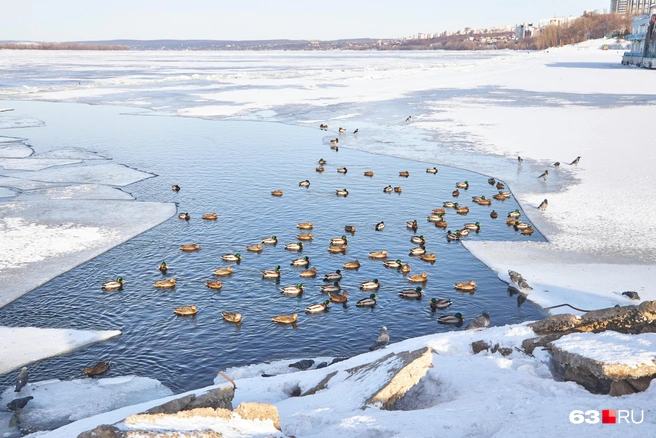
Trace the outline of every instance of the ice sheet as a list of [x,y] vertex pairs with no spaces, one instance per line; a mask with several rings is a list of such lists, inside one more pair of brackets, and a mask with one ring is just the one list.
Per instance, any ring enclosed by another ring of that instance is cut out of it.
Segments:
[[40,158],[34,157],[30,157],[28,158],[20,159],[12,158],[0,158],[0,166],[6,170],[20,170],[35,171],[45,169],[50,167],[81,163],[81,160],[61,159]]
[[56,149],[36,154],[35,157],[42,158],[64,159],[85,160],[106,160],[110,158],[96,152],[81,148],[73,147]]
[[0,198],[4,198],[13,197],[17,195],[18,194],[17,192],[7,188],[1,187],[0,188]]
[[19,172],[12,175],[18,178],[31,179],[29,180],[62,183],[73,183],[100,184],[118,186],[125,186],[144,179],[154,176],[148,173],[133,169],[126,166],[113,163],[104,164],[45,169],[33,172]]
[[33,151],[31,148],[20,142],[16,141],[10,142],[0,142],[0,158],[23,158],[32,155]]
[[604,332],[602,333],[579,333],[567,335],[554,342],[557,347],[571,353],[607,364],[618,364],[636,368],[641,365],[654,366],[656,359],[656,333],[646,333],[635,335],[622,334],[615,332]]
[[43,121],[27,117],[5,116],[0,116],[0,129],[21,128],[35,127],[42,126],[45,124]]
[[24,201],[62,200],[68,199],[83,200],[81,199],[98,200],[130,200],[134,199],[131,195],[117,188],[100,185],[88,184],[90,185],[75,185],[28,191],[23,192],[17,199]]

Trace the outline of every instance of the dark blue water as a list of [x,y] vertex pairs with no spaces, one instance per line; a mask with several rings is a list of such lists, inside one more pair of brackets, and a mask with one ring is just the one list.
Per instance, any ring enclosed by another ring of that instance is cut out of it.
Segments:
[[[426,334],[463,329],[436,324],[437,316],[461,311],[469,321],[487,308],[496,326],[540,318],[544,313],[530,303],[508,295],[506,284],[458,243],[446,242],[444,231],[425,221],[431,210],[452,199],[456,181],[470,181],[470,190],[461,190],[459,201],[472,209],[465,217],[447,209],[446,219],[453,230],[468,222],[481,222],[481,231],[466,238],[473,240],[545,240],[537,233],[524,237],[505,225],[506,212],[519,208],[514,198],[485,207],[471,203],[471,196],[496,194],[486,176],[439,165],[438,175],[424,173],[432,164],[394,158],[341,148],[338,153],[329,149],[328,139],[336,137],[336,133],[271,123],[213,121],[119,114],[118,109],[70,104],[11,102],[15,114],[44,119],[46,127],[5,130],[1,134],[26,138],[37,152],[68,146],[84,147],[115,158],[118,162],[159,175],[124,189],[140,200],[178,203],[179,210],[192,214],[189,222],[174,218],[47,283],[0,310],[0,325],[122,330],[122,337],[29,366],[32,380],[78,377],[81,368],[104,358],[114,361],[109,375],[135,374],[157,378],[177,392],[210,384],[219,369],[269,360],[327,355],[349,356],[366,351],[386,324],[393,342]],[[352,296],[346,306],[334,305],[326,314],[304,315],[305,306],[328,299],[319,290],[323,274],[341,268],[344,262],[357,259],[363,264],[359,271],[345,271],[341,284]],[[400,290],[417,287],[398,272],[368,258],[368,252],[384,250],[412,266],[412,274],[429,273],[424,300],[403,300],[396,295]],[[408,255],[412,233],[404,224],[416,218],[428,251],[437,254],[437,263],[429,264]],[[368,295],[358,290],[357,283],[375,278],[380,279],[379,305],[372,309],[355,308],[355,301]],[[314,222],[314,241],[306,243],[302,254],[285,251],[284,244],[296,241],[298,222]],[[329,238],[343,236],[346,223],[358,227],[345,254],[328,254]],[[217,292],[204,286],[215,268],[232,265],[236,274],[222,279],[223,289]],[[302,269],[290,267],[290,260],[307,255],[319,272],[317,279],[299,279]],[[163,259],[171,266],[166,276],[179,280],[174,290],[155,289],[152,284],[163,277],[156,268]],[[273,234],[280,238],[278,246],[266,246],[261,254],[247,252],[245,247]],[[123,292],[102,292],[99,284],[118,275],[126,279]],[[294,312],[300,315],[297,326],[276,326],[270,320],[272,316]],[[307,291],[299,298],[282,296],[278,287],[304,282]],[[446,311],[431,312],[428,304],[431,297],[450,298],[454,304]],[[473,279],[480,285],[473,295],[453,290],[453,283]],[[221,311],[240,311],[245,318],[240,327],[222,321]],[[173,308],[194,303],[200,310],[195,317],[176,317]],[[259,271],[281,265],[281,283],[262,279]],[[244,259],[239,265],[221,261],[221,254],[240,251]],[[185,254],[178,249],[183,243],[201,243],[202,250]],[[402,194],[384,194],[382,189],[389,184],[403,187]],[[12,384],[15,372],[0,377],[0,386]],[[201,214],[218,212],[218,221],[203,221]],[[315,173],[318,159],[327,159],[324,173]],[[349,196],[343,199],[334,194],[338,188],[348,188]],[[374,225],[383,220],[387,226],[383,232],[374,232]],[[275,188],[285,191],[281,199],[269,195]],[[309,189],[298,187],[298,181],[311,180]],[[493,208],[501,214],[498,220],[488,217]],[[373,179],[362,176],[365,169],[375,171]],[[183,187],[178,194],[170,190],[171,183]],[[348,174],[337,174],[337,167],[347,167]],[[398,172],[408,170],[410,178],[400,178]]]

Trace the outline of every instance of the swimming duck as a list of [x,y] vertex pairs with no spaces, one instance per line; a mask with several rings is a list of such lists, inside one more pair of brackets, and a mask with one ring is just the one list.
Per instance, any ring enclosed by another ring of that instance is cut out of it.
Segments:
[[180,213],[178,216],[180,219],[187,220],[187,221],[190,220],[190,216],[189,213]]
[[426,173],[432,174],[436,174],[438,173],[438,169],[435,167],[431,168],[427,168],[426,170]]
[[276,191],[272,191],[271,194],[273,196],[279,197],[283,196],[283,194],[282,190],[274,190]]
[[302,258],[295,259],[291,262],[291,266],[298,267],[305,267],[309,265],[310,261],[309,257],[307,256],[306,256]]
[[447,202],[449,201],[445,202],[444,201],[443,206],[446,208],[455,208],[455,206],[456,204],[452,202]]
[[500,191],[500,192],[494,195],[493,198],[497,200],[504,201],[508,198]]
[[420,256],[420,259],[426,262],[433,263],[436,261],[436,257],[434,253],[429,253],[431,254],[424,254]]
[[416,231],[418,228],[418,224],[416,220],[414,220],[410,222],[406,222],[406,225],[408,229],[413,229],[411,230]]
[[401,272],[404,274],[406,274],[411,271],[411,268],[409,264],[404,264],[401,268]]
[[347,172],[347,168],[345,167],[341,167],[343,168],[338,168],[337,171],[339,173],[346,174]]
[[389,193],[393,191],[393,187],[390,185],[389,185],[382,190],[386,193]]
[[459,188],[468,189],[469,185],[468,181],[463,181],[465,182],[460,182],[456,183],[456,188]]
[[88,377],[92,377],[103,374],[109,370],[111,363],[110,361],[102,361],[97,363],[92,367],[84,367],[81,374],[87,374]]
[[333,293],[338,292],[342,289],[341,288],[340,284],[336,281],[331,285],[327,285],[321,286],[321,292],[324,293]]
[[540,205],[538,207],[539,210],[544,211],[547,209],[548,205],[548,200],[546,199],[544,199]]
[[338,281],[342,279],[342,277],[341,270],[338,269],[334,272],[330,272],[332,273],[325,274],[323,281]]
[[378,231],[382,231],[385,227],[385,225],[383,221],[382,221],[377,224],[376,223],[375,230]]
[[517,219],[513,217],[508,217],[506,220],[506,224],[509,226],[514,226],[517,221]]
[[462,207],[458,206],[457,202],[456,204],[456,213],[461,214],[467,214],[469,211],[469,207],[466,206]]
[[399,171],[399,176],[402,177],[407,177],[405,178],[409,177],[409,172],[407,171],[401,171],[400,173]]
[[534,229],[530,227],[521,231],[521,234],[526,235],[530,235],[534,233]]
[[460,236],[458,232],[454,233],[450,230],[447,233],[446,237],[448,241],[455,241],[460,239]]
[[280,278],[281,274],[280,271],[280,267],[279,265],[273,270],[265,270],[261,271],[262,273],[263,278],[272,279],[276,279]]
[[530,227],[530,225],[517,220],[514,224],[513,226],[516,231],[518,230],[522,230],[526,229]]
[[209,280],[205,282],[206,287],[211,288],[209,289],[219,290],[223,287],[222,283],[218,280],[212,281],[209,281]]
[[347,302],[348,298],[348,293],[345,289],[342,294],[335,293],[329,294],[330,298],[331,301],[334,302],[339,303],[343,303]]
[[373,279],[375,280],[360,283],[359,286],[361,290],[378,290],[380,286],[380,284],[377,279]]
[[220,257],[225,261],[240,262],[242,259],[241,255],[238,253],[234,254],[225,254]]
[[374,176],[374,172],[372,171],[365,171],[364,174],[364,176],[368,177],[372,177]]
[[490,205],[491,205],[492,201],[484,196],[482,196],[477,202],[478,204],[483,206]]
[[328,310],[328,306],[331,302],[327,300],[322,303],[317,304],[313,304],[306,307],[306,313],[320,313],[325,311]]
[[346,225],[344,228],[346,232],[348,232],[352,234],[356,232],[356,227],[352,225]]
[[340,238],[332,238],[330,242],[331,245],[343,245],[347,244],[348,241],[345,235]]
[[447,228],[447,222],[442,219],[440,220],[435,222],[435,226],[439,228]]
[[313,240],[313,234],[311,233],[302,233],[297,235],[297,239],[301,241],[308,241]]
[[309,230],[313,229],[313,225],[312,222],[309,222],[305,223],[299,223],[297,226],[297,228],[301,229],[305,229]]
[[464,320],[464,318],[461,313],[458,312],[453,315],[444,315],[439,317],[437,321],[442,324],[462,324]]
[[505,185],[501,182],[497,182],[496,187],[499,190],[501,190],[505,188]]
[[494,185],[496,182],[495,178],[489,178],[488,180],[488,184],[490,185]]
[[346,129],[341,127],[340,126],[339,130],[338,130],[340,134],[342,134],[346,132]]
[[270,245],[274,245],[278,243],[278,240],[276,236],[273,236],[269,238],[262,239],[262,243],[265,244]]
[[214,271],[213,274],[213,275],[218,276],[229,276],[233,274],[233,272],[234,272],[232,267],[226,267],[224,268],[220,268]]
[[223,312],[222,311],[222,316],[225,321],[239,324],[242,320],[242,315],[241,313]]
[[421,236],[412,236],[410,240],[411,242],[411,243],[423,245],[425,242],[426,241],[423,235],[419,235]]
[[180,250],[188,252],[199,250],[201,248],[199,244],[185,244],[180,246]]
[[196,314],[198,310],[196,306],[192,304],[191,306],[185,306],[179,307],[174,310],[174,313],[179,316],[191,316]]
[[377,259],[382,259],[387,257],[387,251],[385,250],[383,250],[379,252],[371,252],[369,253],[369,257]]
[[300,242],[287,244],[286,243],[285,248],[286,250],[291,251],[301,251],[303,248],[303,243],[299,241]]
[[345,253],[348,246],[346,245],[331,245],[328,247],[328,251],[331,253]]
[[158,268],[159,270],[162,274],[166,274],[168,267],[166,263],[164,262],[162,262],[159,266]]
[[299,274],[300,277],[305,278],[312,278],[316,277],[317,271],[316,267],[314,267],[312,268],[304,271]]
[[247,246],[246,250],[253,252],[260,252],[264,249],[263,248],[261,244],[254,244],[256,245],[251,245]]
[[358,269],[360,266],[360,262],[357,260],[353,261],[352,261],[344,263],[343,266],[344,269]]
[[368,298],[364,298],[358,301],[357,300],[356,306],[359,307],[372,307],[376,305],[376,300],[377,296],[376,295],[372,293]]
[[432,212],[433,215],[444,215],[446,213],[445,208],[439,208],[437,209],[433,209]]
[[412,299],[421,299],[423,295],[423,289],[420,287],[418,287],[414,289],[410,289],[402,290],[398,295],[403,298]]
[[570,164],[571,165],[578,165],[578,164],[580,161],[581,156],[577,156],[577,158],[573,160]]
[[400,261],[402,260],[397,260],[393,261],[386,261],[383,263],[386,268],[397,269],[402,267],[403,265],[404,264]]
[[507,217],[510,218],[517,218],[521,216],[521,211],[520,213],[519,209],[517,209],[513,211],[508,213]]
[[315,171],[319,173],[324,172],[324,170],[325,170],[323,166],[319,166],[315,168]]
[[294,286],[287,286],[280,288],[281,292],[281,294],[293,296],[297,296],[302,294],[304,290],[304,286],[300,283]]
[[327,163],[327,161],[325,159],[321,158],[318,162],[318,164],[323,165]]
[[218,215],[215,213],[209,213],[211,214],[206,214],[202,215],[202,219],[207,220],[216,220],[218,219]]
[[336,191],[336,195],[339,196],[344,197],[348,196],[349,193],[347,189],[337,189]]
[[403,192],[402,191],[402,188],[399,186],[395,187],[394,188],[394,192],[399,193]]
[[172,190],[176,192],[180,191],[180,186],[176,184],[177,185],[172,185]]
[[432,298],[430,303],[429,304],[430,308],[433,310],[440,310],[448,308],[452,303],[453,302],[449,299],[442,299]]
[[282,315],[271,318],[274,323],[285,324],[291,324],[296,323],[296,322],[298,318],[298,314],[296,313],[291,314],[293,315]]
[[426,253],[426,251],[424,247],[415,247],[417,248],[412,248],[409,253],[410,256],[418,256],[422,255]]
[[475,290],[477,285],[475,281],[473,280],[468,281],[470,282],[461,282],[457,283],[454,285],[455,289],[468,291]]
[[457,189],[452,192],[452,197],[459,197],[460,193],[458,189]]
[[124,281],[122,277],[119,277],[115,280],[113,280],[102,283],[102,287],[101,285],[102,290],[118,290],[122,289]]
[[469,234],[469,230],[466,229],[458,230],[457,231],[460,237],[467,237]]
[[498,217],[498,213],[494,210],[490,213],[490,217],[493,219],[499,218]]
[[308,187],[310,186],[310,182],[309,180],[306,180],[299,182],[299,186],[302,187]]
[[428,273],[424,272],[421,274],[417,275],[413,275],[409,277],[408,276],[408,281],[412,282],[421,283],[426,282],[428,278],[427,279],[427,274]]
[[331,144],[330,148],[331,150],[335,150],[337,152],[339,151],[339,147],[338,147],[337,143],[333,143],[335,144]]
[[478,222],[474,222],[476,223],[465,223],[464,226],[465,229],[477,231],[480,230],[480,223]]
[[176,279],[174,278],[164,280],[160,280],[154,283],[154,287],[159,288],[171,288],[175,287],[176,283]]

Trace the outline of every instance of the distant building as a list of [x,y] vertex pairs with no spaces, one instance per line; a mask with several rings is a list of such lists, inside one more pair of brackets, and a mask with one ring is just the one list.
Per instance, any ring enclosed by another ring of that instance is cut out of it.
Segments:
[[526,38],[530,37],[535,35],[534,34],[536,29],[534,28],[532,23],[522,23],[517,25],[515,29],[515,38],[517,39]]
[[649,14],[651,5],[655,2],[652,0],[627,0],[626,14],[631,15]]
[[573,16],[565,16],[561,17],[555,17],[547,19],[540,20],[538,28],[539,27],[541,28],[549,26],[559,26],[566,25],[572,22],[578,18]]
[[622,60],[622,65],[635,65],[647,68],[656,68],[656,4],[648,10],[651,15],[640,15],[635,17],[632,22],[633,33],[627,38],[631,43],[630,51],[624,53]]
[[611,13],[626,14],[627,10],[627,6],[628,0],[611,0],[610,11]]

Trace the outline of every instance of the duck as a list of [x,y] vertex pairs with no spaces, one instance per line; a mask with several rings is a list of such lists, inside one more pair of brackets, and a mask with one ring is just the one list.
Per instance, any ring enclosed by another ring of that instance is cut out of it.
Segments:
[[281,292],[281,294],[285,295],[296,296],[301,295],[304,291],[304,286],[300,283],[294,286],[287,286],[280,288]]
[[464,226],[465,229],[477,231],[480,230],[480,223],[478,222],[474,222],[476,223],[465,223]]
[[421,236],[412,236],[410,239],[411,243],[423,245],[424,244],[426,240],[423,235],[419,235]]
[[222,311],[222,316],[225,321],[239,324],[242,320],[242,315],[241,313],[223,312]]
[[399,172],[399,174],[400,177],[404,177],[406,178],[410,176],[408,175],[410,175],[408,171],[403,171]]
[[344,228],[346,232],[353,234],[356,232],[356,227],[352,225],[346,225]]
[[455,241],[460,239],[460,236],[458,232],[454,233],[450,230],[447,232],[446,239],[449,241]]
[[341,270],[338,269],[334,272],[329,273],[324,275],[323,281],[338,281],[342,279],[342,277]]
[[263,248],[261,244],[256,244],[254,245],[250,245],[246,247],[247,250],[253,252],[260,252],[264,249]]
[[460,237],[467,237],[469,234],[469,230],[465,228],[461,230],[457,230]]
[[421,247],[412,248],[409,253],[410,256],[420,256],[426,253],[426,250],[423,246]]
[[480,205],[484,206],[491,205],[492,201],[484,196],[480,196],[482,197],[476,202]]
[[333,145],[337,145],[339,141],[339,139],[337,138],[330,140],[330,143]]
[[464,318],[462,314],[458,312],[453,315],[444,315],[439,317],[437,321],[442,324],[462,324],[464,320]]
[[319,166],[315,168],[315,171],[319,173],[324,172],[325,168],[323,166]]
[[403,298],[412,299],[421,299],[423,295],[423,289],[420,287],[418,287],[414,289],[410,289],[402,290],[398,295]]
[[211,288],[209,289],[219,290],[223,287],[222,283],[218,280],[212,281],[209,281],[209,280],[205,282],[206,287]]
[[167,263],[163,262],[159,265],[158,269],[162,274],[166,274],[168,269]]
[[282,315],[273,317],[272,320],[274,323],[285,324],[295,324],[298,318],[298,314],[296,313],[291,314],[293,315]]
[[285,245],[285,249],[289,251],[302,251],[303,247],[303,243],[299,241],[295,243],[290,243]]
[[345,290],[344,290],[341,295],[337,293],[333,293],[329,294],[330,298],[331,301],[337,303],[346,303],[348,299],[349,293]]
[[110,290],[121,290],[123,287],[124,280],[122,277],[119,277],[115,280],[113,280],[102,283],[101,289],[105,291]]
[[339,130],[338,130],[340,134],[342,134],[346,132],[346,129],[341,127],[340,126]]
[[316,267],[314,267],[312,268],[304,271],[299,274],[300,277],[305,278],[312,278],[316,277],[317,273],[317,271]]
[[530,235],[534,233],[534,229],[531,227],[521,230],[521,234],[526,235]]
[[406,274],[411,271],[411,268],[409,264],[404,264],[401,268],[401,272],[404,274]]
[[174,309],[174,313],[179,316],[191,316],[197,314],[198,310],[196,306],[192,304],[191,306],[184,306]]
[[321,158],[318,162],[318,164],[322,165],[327,164],[327,161],[325,159]]
[[448,308],[452,303],[453,302],[449,299],[442,299],[432,298],[429,304],[430,308],[433,310],[442,310]]
[[413,275],[407,278],[409,282],[422,283],[426,282],[428,278],[426,272],[421,273],[423,274]]
[[357,260],[353,261],[350,261],[343,264],[343,268],[346,269],[351,269],[351,270],[355,269],[359,269],[360,267],[361,266],[359,261]]
[[328,128],[328,125],[324,124],[320,124],[320,129],[325,130],[329,129]]
[[364,174],[364,176],[368,177],[372,177],[374,176],[374,172],[372,171],[365,171]]
[[198,244],[185,244],[180,246],[180,250],[188,252],[199,250],[202,247]]
[[306,267],[309,265],[310,261],[309,256],[304,256],[306,257],[294,259],[291,263],[291,266],[298,267]]
[[398,193],[402,193],[402,187],[398,186],[396,187],[394,187],[394,192]]
[[575,159],[569,164],[572,165],[578,165],[579,161],[580,163],[581,156],[577,156],[576,159]]
[[387,257],[387,251],[385,250],[383,250],[379,252],[371,252],[369,253],[369,257],[376,259],[383,259]]
[[446,212],[445,208],[437,208],[439,209],[434,209],[432,210],[432,214],[437,215],[444,215]]
[[174,278],[169,278],[171,279],[160,280],[154,283],[154,287],[159,288],[171,288],[175,287],[176,283],[176,279]]
[[516,210],[509,212],[507,216],[509,218],[517,218],[521,216],[521,211],[520,213],[519,209],[516,209]]
[[559,162],[555,162],[553,165],[554,168],[559,168],[561,163]]
[[461,282],[457,283],[454,285],[455,289],[468,291],[475,290],[477,286],[476,282],[473,280],[468,281],[470,282]]
[[330,303],[329,299],[323,302],[324,303],[313,304],[306,307],[306,313],[310,313],[311,314],[316,313],[320,313],[325,311],[328,310],[328,306]]
[[202,215],[202,219],[207,220],[216,220],[218,219],[218,215],[215,213],[208,213],[210,214],[206,214]]
[[180,219],[187,220],[187,221],[190,220],[190,214],[188,213],[180,213],[178,216]]
[[538,207],[539,210],[544,211],[547,209],[548,205],[548,200],[546,199],[544,199]]
[[310,182],[309,180],[306,180],[299,182],[299,186],[302,187],[308,187],[310,186]]
[[226,268],[222,268],[216,269],[213,273],[213,275],[218,276],[229,276],[233,274],[233,272],[234,272],[232,267],[224,267]]
[[498,190],[501,190],[505,188],[505,185],[501,182],[499,182],[501,181],[497,182],[496,187]]
[[492,177],[488,179],[488,184],[490,185],[494,185],[496,182],[495,178]]
[[375,225],[375,230],[378,231],[382,231],[385,227],[385,225],[383,221],[380,222]]
[[356,306],[359,307],[372,307],[376,306],[376,300],[377,296],[376,295],[372,293],[369,297],[361,299],[356,302]]
[[426,170],[426,173],[432,174],[436,174],[438,173],[438,169],[435,167],[431,168],[427,168]]
[[347,189],[337,189],[336,191],[336,195],[341,197],[345,197],[348,196],[349,193]]
[[337,171],[339,173],[346,174],[347,172],[347,168],[345,167],[341,167],[343,168],[338,168]]
[[180,186],[176,184],[174,185],[172,185],[172,190],[176,192],[179,192],[180,190]]
[[393,187],[390,185],[389,185],[383,189],[383,192],[387,193],[391,193],[393,191]]
[[469,185],[468,181],[463,181],[465,182],[460,182],[456,183],[456,188],[468,189]]
[[270,245],[274,245],[278,243],[278,241],[277,236],[271,236],[270,238],[266,238],[262,239],[261,243],[264,244]]
[[298,240],[303,241],[309,241],[313,240],[313,234],[311,233],[301,233],[296,236]]
[[262,273],[263,278],[267,278],[267,279],[271,278],[276,279],[280,278],[281,274],[280,271],[280,267],[279,265],[273,270],[265,270],[261,271]]
[[274,196],[279,197],[283,196],[283,191],[281,190],[275,190],[271,192],[271,195]]
[[516,231],[519,230],[523,230],[529,228],[530,226],[529,224],[521,222],[522,221],[516,220],[513,226]]
[[444,202],[443,205],[446,208],[455,208],[455,203],[447,201],[448,202]]
[[452,197],[459,197],[460,195],[460,193],[458,189],[457,189],[452,192]]
[[335,150],[337,153],[339,150],[339,146],[338,148],[337,144],[332,144],[330,147],[331,150]]
[[490,213],[490,217],[493,219],[499,218],[498,217],[498,213],[494,210]]
[[346,245],[348,242],[348,240],[345,235],[340,238],[332,238],[330,242],[331,245]]
[[413,229],[411,230],[416,231],[418,228],[418,224],[416,220],[414,220],[410,222],[406,222],[406,225],[408,229]]
[[447,228],[447,222],[442,219],[440,220],[435,222],[435,226],[439,228]]
[[469,207],[466,206],[462,207],[458,206],[457,202],[456,204],[456,213],[461,214],[467,214],[469,211]]
[[519,156],[517,157],[518,163],[520,163],[521,164],[524,160],[521,156]]
[[81,374],[87,374],[88,377],[92,377],[103,374],[109,370],[111,365],[111,361],[102,361],[97,363],[92,367],[84,367]]
[[225,254],[220,257],[225,261],[240,262],[242,259],[241,255],[239,253],[233,254],[229,253],[231,254]]
[[386,268],[397,269],[402,267],[403,265],[402,261],[400,260],[396,260],[394,261],[384,261],[383,264]]
[[345,253],[348,246],[346,245],[331,245],[328,247],[328,251],[331,253]]
[[332,283],[334,284],[321,286],[321,292],[324,293],[333,293],[338,292],[342,289],[341,288],[340,284],[336,281]]
[[423,261],[433,263],[436,261],[436,257],[434,253],[429,253],[431,254],[424,254],[420,256],[420,259]]
[[495,194],[493,197],[494,199],[502,201],[506,201],[504,200],[508,198],[502,193],[504,192],[499,191],[499,193]]
[[357,134],[359,132],[359,128],[356,128],[353,133],[353,134]]
[[313,229],[313,223],[311,222],[307,222],[305,223],[299,223],[296,228],[309,230]]
[[377,279],[373,279],[375,280],[360,283],[359,286],[361,290],[378,290],[380,286],[380,284]]

